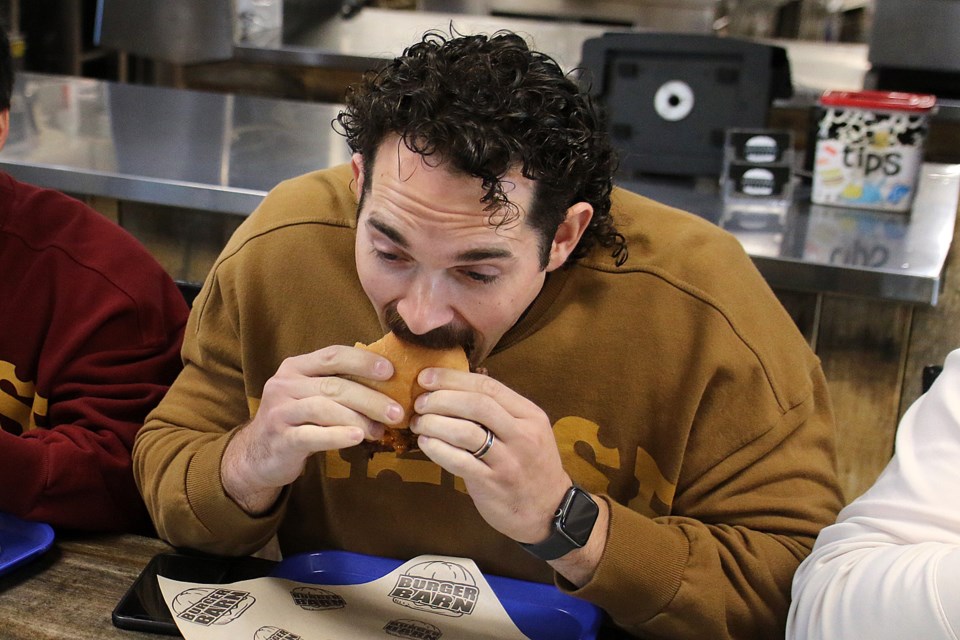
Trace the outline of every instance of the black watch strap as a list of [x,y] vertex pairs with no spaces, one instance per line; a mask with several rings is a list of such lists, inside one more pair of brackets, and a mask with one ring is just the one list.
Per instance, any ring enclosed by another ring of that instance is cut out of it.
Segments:
[[534,556],[547,561],[557,559],[576,549],[583,547],[589,538],[599,513],[599,508],[589,493],[574,484],[565,494],[553,517],[550,536],[544,541],[532,544],[520,543],[523,548]]

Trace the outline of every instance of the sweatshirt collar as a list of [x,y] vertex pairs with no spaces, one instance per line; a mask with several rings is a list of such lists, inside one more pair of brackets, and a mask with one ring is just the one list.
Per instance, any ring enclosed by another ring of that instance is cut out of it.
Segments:
[[516,344],[536,332],[547,322],[548,313],[556,301],[575,266],[570,265],[548,273],[541,291],[516,323],[503,336],[492,351],[491,356],[496,354]]

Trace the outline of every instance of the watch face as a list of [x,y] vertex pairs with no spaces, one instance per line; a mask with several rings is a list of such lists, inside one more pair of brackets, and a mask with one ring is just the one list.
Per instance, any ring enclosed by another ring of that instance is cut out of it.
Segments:
[[577,488],[571,497],[569,505],[565,510],[558,525],[569,538],[580,547],[584,546],[589,538],[599,513],[599,508],[589,494]]

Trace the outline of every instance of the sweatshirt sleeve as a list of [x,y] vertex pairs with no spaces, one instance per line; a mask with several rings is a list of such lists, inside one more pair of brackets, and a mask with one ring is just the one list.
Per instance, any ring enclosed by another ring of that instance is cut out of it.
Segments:
[[[146,422],[134,445],[134,476],[159,535],[172,544],[223,555],[246,555],[262,549],[277,532],[286,512],[289,488],[284,489],[273,510],[257,517],[249,516],[224,490],[220,473],[222,456],[231,438],[256,414],[264,385],[275,374],[284,357],[318,349],[311,336],[297,332],[299,343],[291,346],[280,336],[281,330],[298,327],[284,296],[303,296],[300,286],[311,273],[326,273],[322,266],[309,267],[287,243],[290,235],[307,243],[310,254],[321,253],[313,243],[314,235],[303,233],[302,222],[315,223],[318,214],[325,224],[339,212],[354,212],[356,203],[349,185],[352,175],[347,165],[280,183],[228,241],[196,299],[183,337],[183,371]],[[352,233],[346,223],[333,225],[347,230],[349,241],[342,244],[343,255],[330,258],[337,262],[353,255]]]
[[67,285],[80,290],[80,301],[63,296],[58,297],[58,316],[67,325],[48,330],[39,360],[39,381],[32,411],[44,423],[17,436],[0,430],[0,484],[17,490],[0,492],[0,509],[28,519],[46,522],[65,529],[151,532],[150,521],[132,478],[130,450],[148,412],[157,404],[180,369],[180,343],[188,309],[176,286],[157,266],[144,274],[144,291],[135,292],[74,282]]
[[946,360],[944,370],[931,389],[907,410],[898,429],[895,455],[874,486],[844,509],[835,524],[823,529],[809,558],[802,564],[795,577],[787,637],[791,639],[866,638],[877,640],[914,637],[929,640],[960,638],[960,505],[956,497],[960,489],[960,427],[960,351],[953,351]]
[[183,351],[184,368],[176,383],[149,417],[134,446],[134,475],[159,535],[172,544],[225,555],[245,555],[262,548],[275,533],[284,513],[285,498],[281,497],[277,509],[263,516],[251,517],[225,493],[220,476],[220,465],[224,450],[237,429],[249,421],[255,410],[254,402],[246,397],[239,334],[235,321],[235,296],[223,292],[232,285],[223,281],[215,270],[198,296],[185,333]]
[[[719,461],[680,483],[670,516],[652,518],[611,501],[611,519],[606,548],[591,582],[572,593],[591,601],[607,611],[618,626],[638,637],[701,638],[782,638],[788,608],[791,578],[801,560],[808,554],[819,529],[834,519],[841,503],[836,483],[832,413],[819,365],[812,370],[813,390],[806,400],[780,416],[769,430],[723,455]],[[763,404],[756,394],[720,393],[730,399],[714,415],[702,418],[714,425],[733,416],[745,421],[750,414],[745,404]],[[691,454],[690,467],[699,466]],[[560,587],[571,588],[560,579]]]

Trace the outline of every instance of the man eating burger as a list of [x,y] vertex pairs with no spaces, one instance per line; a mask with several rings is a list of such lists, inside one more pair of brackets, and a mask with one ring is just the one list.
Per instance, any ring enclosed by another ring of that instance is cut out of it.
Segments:
[[[833,521],[841,504],[835,476],[832,416],[819,363],[733,236],[696,217],[612,187],[616,161],[595,106],[550,58],[534,51],[516,34],[450,37],[432,33],[351,91],[336,124],[354,151],[352,163],[281,183],[228,242],[195,304],[184,343],[185,370],[143,428],[135,447],[135,474],[160,534],[172,543],[222,554],[253,553],[276,534],[284,554],[330,548],[407,559],[424,553],[471,557],[486,573],[550,582],[603,608],[617,633],[667,638],[753,638],[782,636],[792,575],[822,526]],[[400,363],[366,347],[385,335],[426,349],[463,349],[470,367],[427,366],[416,373],[420,388],[407,423],[418,451],[372,451],[370,445],[407,421],[405,407],[377,386],[395,376]]]

